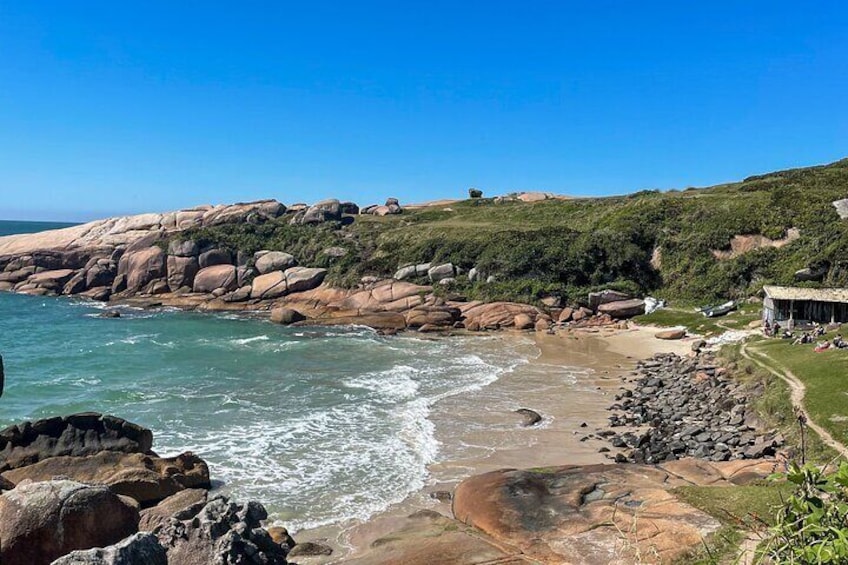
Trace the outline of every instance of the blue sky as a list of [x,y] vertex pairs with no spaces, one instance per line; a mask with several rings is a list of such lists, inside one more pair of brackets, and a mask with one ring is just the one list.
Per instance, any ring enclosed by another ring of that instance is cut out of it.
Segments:
[[0,0],[0,218],[80,220],[103,216],[272,197],[288,203],[335,196],[365,204],[396,196],[404,202],[463,196],[471,185],[490,195],[518,190],[541,190],[577,195],[613,194],[648,188],[679,188],[712,184],[772,170],[829,162],[848,155],[848,6],[843,2],[539,2],[186,2],[27,2]]

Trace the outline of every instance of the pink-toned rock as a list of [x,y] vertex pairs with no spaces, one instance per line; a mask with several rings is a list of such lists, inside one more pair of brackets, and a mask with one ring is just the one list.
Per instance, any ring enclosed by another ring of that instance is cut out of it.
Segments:
[[114,493],[104,486],[91,486],[68,480],[52,480],[43,482],[20,484],[14,489],[0,494],[0,561],[5,565],[47,565],[57,558],[74,550],[108,546],[134,533],[139,522],[138,506]]
[[199,270],[198,258],[194,256],[180,256],[170,255],[167,259],[167,269],[168,273],[167,280],[169,288],[173,292],[184,286],[192,287],[194,283],[194,279]]
[[119,263],[118,274],[125,273],[127,290],[134,292],[144,287],[153,280],[166,277],[166,256],[164,251],[156,245],[138,251],[126,253],[121,259]]
[[267,299],[276,298],[282,296],[287,293],[286,276],[282,271],[273,271],[273,272],[261,275],[254,278],[251,285],[251,292],[250,297],[254,299]]
[[514,318],[513,325],[516,329],[521,330],[531,329],[534,325],[533,319],[529,315],[525,313],[519,313]]
[[665,340],[677,340],[681,339],[686,336],[686,328],[677,328],[675,329],[670,329],[657,332],[654,337],[658,339]]
[[310,290],[316,288],[322,283],[327,273],[327,269],[319,268],[293,267],[288,269],[284,272],[286,281],[287,292],[292,293],[300,292]]
[[194,292],[207,293],[217,289],[223,289],[228,292],[237,289],[237,272],[235,266],[226,264],[218,264],[201,269],[197,273],[194,278],[193,288]]
[[645,308],[644,300],[638,299],[631,299],[629,300],[615,301],[600,305],[597,312],[609,315],[613,318],[619,319],[628,318],[639,315],[644,314]]
[[558,318],[559,323],[563,323],[571,321],[572,317],[574,313],[574,309],[570,307],[565,307],[561,312]]

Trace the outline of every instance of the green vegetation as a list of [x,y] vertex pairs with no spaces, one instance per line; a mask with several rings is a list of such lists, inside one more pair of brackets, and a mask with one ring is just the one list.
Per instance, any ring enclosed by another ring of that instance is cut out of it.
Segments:
[[694,306],[687,308],[679,306],[671,308],[664,308],[649,314],[636,317],[634,321],[646,325],[651,325],[663,327],[684,326],[689,332],[707,336],[720,334],[728,330],[744,329],[748,324],[761,318],[762,308],[760,304],[748,304],[741,305],[739,309],[721,317],[713,318],[707,318],[695,310]]
[[[727,366],[734,378],[746,384],[750,391],[748,396],[757,415],[763,422],[765,427],[776,429],[782,433],[788,445],[798,448],[801,444],[800,430],[792,404],[788,385],[763,368],[740,356],[740,345],[724,346],[721,352],[723,364]],[[808,461],[824,464],[832,459],[837,454],[814,433],[806,433],[806,457]],[[761,343],[787,343],[780,340],[761,340]],[[749,346],[749,353],[754,349]],[[803,346],[793,346],[797,349]]]
[[800,466],[794,463],[785,477],[795,487],[794,492],[787,499],[780,510],[766,540],[758,548],[758,563],[786,563],[809,564],[848,563],[848,463],[843,462],[835,471],[829,473],[818,467],[811,465]]
[[[246,224],[217,226],[183,234],[249,252],[263,248],[284,250],[295,255],[303,265],[330,267],[330,281],[340,285],[354,285],[362,275],[389,276],[400,266],[420,262],[451,262],[464,269],[475,267],[498,280],[495,284],[460,282],[454,290],[472,298],[534,301],[552,293],[577,302],[588,290],[609,287],[704,303],[718,299],[745,297],[759,290],[763,283],[792,283],[794,271],[809,266],[827,266],[826,285],[848,284],[848,221],[841,221],[830,202],[848,196],[848,159],[826,166],[792,170],[749,178],[741,182],[702,189],[670,192],[644,191],[622,197],[545,200],[537,203],[500,202],[487,198],[475,198],[449,205],[410,210],[398,216],[358,216],[350,225],[290,226],[287,217],[260,225]],[[762,248],[725,261],[715,258],[713,250],[728,250],[733,235],[760,234],[773,239],[783,237],[792,226],[800,229],[801,238],[781,248]],[[333,260],[320,252],[328,246],[342,246],[350,252],[343,258]]]
[[[812,418],[829,432],[837,441],[848,442],[848,382],[845,369],[848,364],[848,350],[830,349],[816,353],[812,345],[793,345],[787,340],[773,339],[764,340],[749,348],[752,354],[759,352],[767,354],[778,366],[773,368],[780,370],[781,366],[786,368],[805,384],[807,390],[803,404]],[[832,338],[836,332],[831,332],[822,339]],[[768,364],[770,359],[757,358]]]
[[725,525],[739,527],[750,530],[758,529],[764,525],[774,525],[776,518],[776,511],[793,491],[792,484],[765,481],[754,484],[742,486],[688,486],[678,487],[672,490],[680,499],[714,517]]

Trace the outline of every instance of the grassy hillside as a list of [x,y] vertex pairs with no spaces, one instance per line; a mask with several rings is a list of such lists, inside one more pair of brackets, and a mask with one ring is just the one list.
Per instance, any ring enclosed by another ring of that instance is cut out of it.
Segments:
[[[466,270],[473,267],[496,277],[497,283],[470,283],[461,280],[450,290],[474,298],[533,301],[553,293],[574,300],[593,288],[616,287],[669,298],[704,301],[725,297],[742,297],[758,290],[763,283],[792,283],[794,271],[810,266],[827,266],[825,285],[848,286],[848,220],[840,220],[831,202],[848,196],[848,159],[824,166],[790,170],[752,177],[733,184],[671,192],[645,191],[620,197],[497,203],[491,199],[468,200],[445,207],[422,209],[388,217],[357,216],[350,225],[289,226],[287,217],[261,225],[248,224],[224,226],[190,232],[186,236],[248,252],[264,249],[279,249],[292,253],[305,265],[330,267],[330,280],[339,285],[355,285],[363,275],[390,276],[399,266],[420,262],[452,262]],[[783,237],[789,227],[800,228],[801,238],[781,248],[759,249],[729,260],[716,260],[711,250],[729,249],[732,236],[759,234],[775,239]],[[348,255],[334,260],[321,252],[331,246],[344,247]],[[659,248],[661,267],[651,267],[651,256]]]

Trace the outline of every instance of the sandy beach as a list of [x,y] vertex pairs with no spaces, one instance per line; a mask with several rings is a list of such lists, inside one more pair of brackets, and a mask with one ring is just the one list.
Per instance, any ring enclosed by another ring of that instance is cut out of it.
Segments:
[[[610,447],[607,441],[587,436],[606,425],[612,399],[637,361],[659,352],[687,353],[692,340],[666,341],[654,338],[657,328],[633,327],[625,330],[565,331],[555,335],[504,333],[480,346],[486,347],[517,346],[527,349],[529,360],[481,390],[444,399],[433,406],[431,415],[441,447],[438,460],[429,466],[430,477],[426,487],[364,522],[354,522],[296,532],[297,541],[317,541],[334,548],[331,556],[297,558],[300,563],[311,565],[334,563],[356,556],[373,542],[394,530],[401,519],[418,510],[427,509],[452,517],[449,493],[466,477],[498,469],[540,467],[570,464],[589,464],[610,462],[609,454],[599,452],[600,447]],[[513,411],[527,407],[542,415],[543,421],[533,427],[523,427],[521,416]]]

